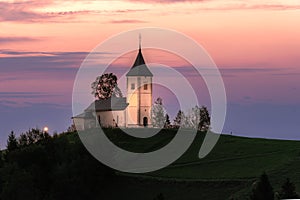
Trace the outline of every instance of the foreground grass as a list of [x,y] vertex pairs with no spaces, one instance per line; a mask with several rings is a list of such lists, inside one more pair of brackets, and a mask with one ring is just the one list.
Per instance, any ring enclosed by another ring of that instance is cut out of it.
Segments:
[[[201,199],[216,200],[232,199],[239,200],[248,199],[252,184],[265,170],[276,192],[287,176],[295,183],[298,190],[300,189],[300,142],[238,137],[222,135],[215,147],[209,155],[203,159],[198,159],[198,152],[206,134],[199,132],[191,146],[176,162],[165,168],[154,172],[143,174],[134,174],[117,172],[104,166],[90,155],[84,147],[77,133],[65,133],[34,144],[19,148],[11,152],[1,151],[2,159],[0,159],[0,200],[37,200],[70,199],[74,200],[89,199],[105,199],[112,200],[116,199],[147,200],[152,200],[162,192],[166,200],[197,200]],[[159,149],[169,143],[176,134],[176,130],[163,130],[156,135],[145,139],[140,139],[124,134],[120,129],[107,129],[106,134],[111,141],[122,148],[136,152],[149,152]],[[90,137],[91,132],[87,132],[80,137]]]
[[[166,168],[153,172],[141,175],[133,174],[122,174],[127,176],[138,177],[145,179],[155,179],[164,182],[170,181],[185,182],[189,181],[196,185],[201,185],[203,192],[207,186],[207,192],[211,195],[218,196],[214,199],[223,199],[213,192],[218,188],[222,194],[232,194],[226,196],[236,196],[242,199],[249,193],[251,185],[264,170],[268,174],[275,190],[278,190],[284,179],[288,177],[296,184],[296,188],[300,189],[300,141],[292,141],[241,137],[225,135],[221,135],[220,139],[215,147],[209,155],[203,159],[198,159],[198,153],[203,141],[205,134],[199,132],[191,146],[180,159]],[[116,143],[121,147],[128,149],[134,149],[139,152],[146,152],[158,149],[168,143],[176,135],[176,130],[164,130],[157,135],[147,139],[136,139],[129,136],[123,135],[117,130],[112,130],[107,135]]]
[[[152,173],[146,174],[150,176],[165,177],[192,179],[223,179],[249,179],[256,178],[258,174],[264,171],[272,173],[282,169],[288,166],[293,166],[292,163],[297,161],[300,157],[300,141],[289,141],[269,139],[249,138],[225,135],[221,135],[217,144],[209,155],[202,159],[198,159],[198,153],[203,141],[205,134],[200,132],[199,132],[190,148],[185,152],[183,156],[174,163],[166,168]],[[145,139],[137,139],[127,135],[117,129],[110,129],[107,136],[117,145],[125,149],[137,152],[148,152],[159,149],[171,141],[176,133],[176,130],[163,130],[158,135]]]

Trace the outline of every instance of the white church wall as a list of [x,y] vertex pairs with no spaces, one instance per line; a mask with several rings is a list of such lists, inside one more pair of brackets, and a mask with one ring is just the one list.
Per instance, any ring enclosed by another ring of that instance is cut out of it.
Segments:
[[137,107],[128,106],[127,109],[127,125],[131,125],[135,124],[136,126],[137,122]]
[[78,130],[79,131],[83,131],[84,129],[84,125],[85,121],[84,118],[73,118],[73,123],[75,126],[77,131]]
[[140,106],[151,106],[152,102],[152,95],[149,93],[144,94],[146,93],[142,93],[140,96],[141,100],[140,101]]
[[[100,119],[100,122],[101,126],[104,127],[122,127],[126,126],[126,121],[125,110],[120,110],[122,111],[105,111],[97,112],[98,120]],[[100,115],[100,118],[99,117]]]

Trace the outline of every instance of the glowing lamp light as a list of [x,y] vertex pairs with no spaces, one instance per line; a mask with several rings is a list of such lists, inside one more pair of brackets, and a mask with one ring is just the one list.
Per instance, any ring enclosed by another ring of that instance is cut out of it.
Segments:
[[44,132],[48,132],[49,129],[46,125],[43,129]]

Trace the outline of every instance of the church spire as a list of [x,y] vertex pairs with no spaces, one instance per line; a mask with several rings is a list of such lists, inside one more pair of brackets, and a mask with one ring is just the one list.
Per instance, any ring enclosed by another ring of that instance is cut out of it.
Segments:
[[142,54],[141,47],[141,35],[139,32],[139,49],[138,54],[136,58],[134,63],[129,71],[126,75],[127,76],[150,76],[152,77],[153,75],[148,68],[145,63],[145,61]]
[[141,52],[141,33],[139,33],[139,52]]

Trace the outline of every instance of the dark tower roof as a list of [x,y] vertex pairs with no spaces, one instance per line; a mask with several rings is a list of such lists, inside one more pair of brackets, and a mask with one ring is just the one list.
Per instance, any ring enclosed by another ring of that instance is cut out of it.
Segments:
[[139,51],[135,61],[133,65],[129,71],[126,75],[127,76],[150,76],[152,77],[153,75],[146,65],[141,51],[141,38],[140,36],[139,47]]

